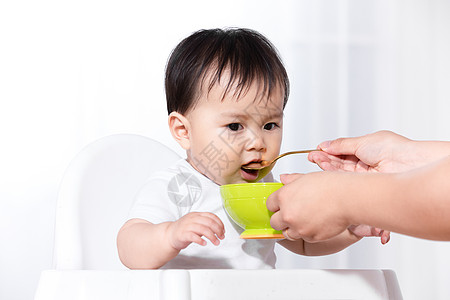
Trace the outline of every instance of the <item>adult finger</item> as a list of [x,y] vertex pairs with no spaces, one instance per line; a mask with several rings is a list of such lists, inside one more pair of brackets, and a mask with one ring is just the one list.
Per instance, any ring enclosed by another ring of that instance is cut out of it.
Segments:
[[275,212],[279,211],[280,207],[279,202],[279,190],[278,190],[269,195],[269,196],[266,201],[266,206],[269,211]]
[[294,181],[302,176],[303,174],[294,173],[292,174],[281,174],[280,177],[281,182],[286,185],[287,184],[292,183],[290,182]]
[[292,241],[296,241],[296,239],[295,239],[288,234],[288,229],[290,228],[287,228],[283,230],[282,233],[286,239]]
[[337,169],[336,166],[333,165],[332,160],[337,158],[336,156],[329,154],[323,151],[321,152],[311,152],[308,156],[308,160],[313,163],[317,164],[322,170],[329,171],[333,171]]
[[273,229],[278,230],[285,230],[288,226],[285,221],[284,221],[280,212],[276,212],[271,216],[270,220],[270,224]]
[[356,152],[361,142],[362,138],[363,137],[352,137],[348,138],[340,138],[330,141],[326,141],[321,143],[318,147],[322,150],[330,154],[337,155],[355,155]]

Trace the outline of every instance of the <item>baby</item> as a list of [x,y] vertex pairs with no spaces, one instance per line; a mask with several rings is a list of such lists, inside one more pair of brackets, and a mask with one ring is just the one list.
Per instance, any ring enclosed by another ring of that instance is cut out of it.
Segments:
[[[186,152],[187,158],[181,159],[166,170],[154,174],[140,191],[127,221],[120,230],[117,241],[120,259],[127,267],[135,269],[176,268],[230,268],[251,269],[274,268],[276,260],[274,251],[275,239],[247,240],[238,238],[242,230],[226,214],[220,197],[219,185],[273,180],[270,174],[243,170],[243,166],[260,164],[262,160],[271,160],[279,154],[282,139],[283,113],[289,94],[289,83],[286,71],[276,50],[268,40],[257,32],[246,29],[214,29],[197,31],[182,41],[173,51],[167,65],[165,83],[170,131],[174,138]],[[331,240],[314,244],[303,241],[279,240],[281,245],[296,253],[306,255],[323,255],[338,252],[362,238],[348,230]]]

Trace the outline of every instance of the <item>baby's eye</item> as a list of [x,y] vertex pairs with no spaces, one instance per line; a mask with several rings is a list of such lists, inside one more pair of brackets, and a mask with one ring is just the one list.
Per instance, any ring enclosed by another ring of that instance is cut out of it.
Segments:
[[243,128],[241,124],[237,123],[232,123],[226,126],[232,131],[237,131]]
[[276,128],[277,127],[279,126],[277,124],[272,122],[273,123],[268,123],[264,125],[264,129],[267,130],[272,130]]

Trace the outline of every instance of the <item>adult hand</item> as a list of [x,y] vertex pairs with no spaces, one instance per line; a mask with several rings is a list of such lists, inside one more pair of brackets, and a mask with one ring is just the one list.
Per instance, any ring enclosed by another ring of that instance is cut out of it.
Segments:
[[[286,185],[270,195],[267,201],[267,208],[274,213],[271,218],[271,226],[277,230],[282,230],[286,238],[292,241],[302,239],[308,242],[320,242],[334,237],[348,229],[355,235],[359,237],[372,236],[381,237],[381,243],[386,244],[390,238],[390,232],[371,226],[355,224],[354,219],[351,214],[354,202],[349,201],[349,193],[355,195],[358,189],[357,181],[362,176],[356,176],[352,173],[324,172],[305,174],[284,174],[280,176],[282,183]],[[355,190],[341,189],[346,185]]]
[[[284,175],[280,180],[286,185],[273,193],[267,200],[267,208],[274,212],[271,221],[272,228],[282,231],[289,240],[303,239],[310,242],[324,241],[340,234],[351,225],[366,224],[404,234],[423,238],[439,240],[449,240],[450,232],[448,220],[450,213],[448,203],[449,187],[447,180],[450,168],[450,142],[438,141],[413,141],[391,132],[382,131],[357,138],[347,138],[323,143],[318,147],[324,150],[310,153],[309,159],[326,171],[307,174]],[[331,172],[327,170],[348,172]]]
[[389,131],[381,131],[359,137],[347,138],[341,138],[331,141],[327,141],[320,144],[318,148],[324,151],[315,151],[309,154],[308,159],[312,162],[317,164],[323,170],[362,172],[380,172],[387,173],[408,171],[412,169],[429,163],[432,158],[421,153],[419,143],[402,136]]
[[[286,238],[290,240],[297,240],[301,238],[308,242],[316,242],[326,240],[338,235],[348,228],[351,224],[346,212],[348,211],[340,194],[343,181],[353,174],[349,173],[344,174],[335,172],[316,172],[307,174],[290,174],[281,175],[280,179],[285,186],[271,194],[267,200],[267,208],[274,213],[271,218],[270,222],[272,227],[277,230],[282,230]],[[351,191],[343,191],[347,193]]]

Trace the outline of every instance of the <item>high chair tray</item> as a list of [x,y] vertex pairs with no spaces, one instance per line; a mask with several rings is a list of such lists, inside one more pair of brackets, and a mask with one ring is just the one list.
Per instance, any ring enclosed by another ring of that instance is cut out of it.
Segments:
[[166,300],[171,299],[184,300],[231,299],[235,300],[244,299],[388,299],[402,299],[400,290],[395,273],[389,270],[318,270],[308,269],[298,270],[290,269],[282,270],[141,270],[105,271],[84,270],[76,271],[69,270],[65,271],[51,270],[42,272],[38,288],[35,295],[35,300],[106,299],[110,300],[119,299],[145,299]]

